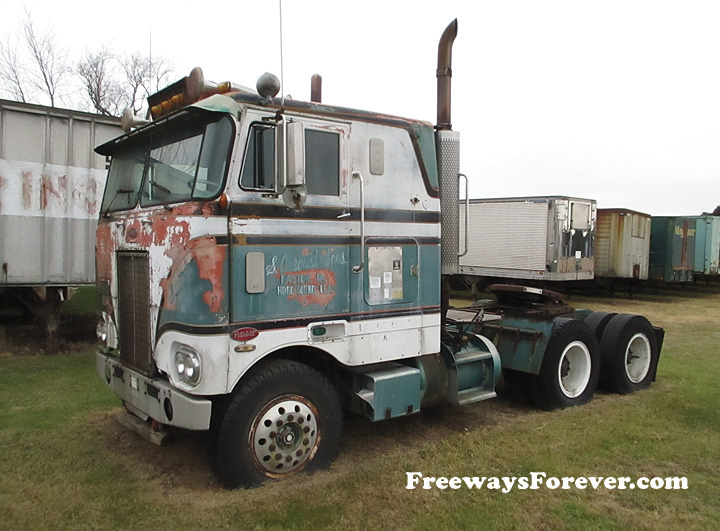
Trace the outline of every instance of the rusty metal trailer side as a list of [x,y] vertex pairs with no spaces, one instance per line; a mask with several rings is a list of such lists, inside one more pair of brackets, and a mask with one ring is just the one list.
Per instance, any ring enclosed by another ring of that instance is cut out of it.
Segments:
[[597,209],[597,223],[595,237],[595,273],[597,277],[627,279],[647,280],[649,271],[651,220],[651,215],[625,209]]
[[82,112],[0,100],[0,263],[2,267],[1,282],[4,288],[16,286],[45,288],[51,286],[63,287],[95,283],[94,253],[95,229],[106,176],[106,159],[93,151],[95,146],[121,134],[120,119]]

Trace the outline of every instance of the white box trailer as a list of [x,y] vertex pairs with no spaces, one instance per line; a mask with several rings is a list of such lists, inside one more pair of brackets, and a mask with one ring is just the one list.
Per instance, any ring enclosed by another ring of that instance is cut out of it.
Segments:
[[98,214],[106,177],[106,158],[94,152],[94,147],[122,134],[119,119],[71,110],[0,100],[0,263],[2,267],[0,282],[5,289],[15,287],[34,287],[39,293],[51,287],[62,288],[95,283],[94,246]]
[[612,279],[628,279],[647,280],[649,269],[651,225],[651,215],[626,209],[598,209],[595,237],[595,276]]
[[[593,279],[595,267],[593,244],[597,209],[595,200],[561,196],[547,196],[489,199],[473,199],[469,201],[467,253],[460,258],[460,274],[472,277],[483,277],[495,279],[516,279],[540,281],[569,281]],[[464,239],[465,209],[461,204],[461,247]]]

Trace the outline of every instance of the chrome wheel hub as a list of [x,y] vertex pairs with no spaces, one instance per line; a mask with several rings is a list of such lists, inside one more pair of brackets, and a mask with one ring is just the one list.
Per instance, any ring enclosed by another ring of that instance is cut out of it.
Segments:
[[318,428],[316,408],[306,398],[297,396],[283,396],[273,401],[260,411],[253,422],[250,434],[250,442],[253,449],[253,457],[258,467],[269,475],[282,475],[302,468],[310,460],[317,450],[318,444]]

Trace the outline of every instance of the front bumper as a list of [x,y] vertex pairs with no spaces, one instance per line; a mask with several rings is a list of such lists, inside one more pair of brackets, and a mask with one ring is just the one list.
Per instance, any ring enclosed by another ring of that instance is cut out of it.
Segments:
[[163,424],[191,430],[209,430],[212,408],[212,402],[208,399],[196,397],[175,389],[165,380],[148,378],[124,366],[117,358],[98,352],[96,358],[96,369],[97,373],[134,414],[144,420],[153,419]]

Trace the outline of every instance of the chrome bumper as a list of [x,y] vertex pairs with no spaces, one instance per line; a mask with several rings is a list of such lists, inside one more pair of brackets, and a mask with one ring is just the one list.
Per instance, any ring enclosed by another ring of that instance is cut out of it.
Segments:
[[122,365],[117,358],[98,352],[96,358],[96,370],[101,379],[121,398],[130,411],[145,421],[150,418],[164,424],[191,430],[207,430],[210,426],[212,404],[210,400],[193,396],[176,389],[164,380],[148,378]]

